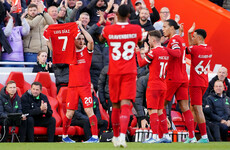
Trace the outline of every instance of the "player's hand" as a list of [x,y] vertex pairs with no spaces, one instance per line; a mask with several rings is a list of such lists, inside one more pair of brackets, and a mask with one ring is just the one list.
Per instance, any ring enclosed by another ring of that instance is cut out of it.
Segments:
[[184,23],[179,24],[180,28],[179,29],[179,35],[182,36],[184,31]]
[[99,23],[102,24],[106,22],[105,18],[104,17],[104,12],[99,10],[98,13],[100,16]]
[[195,21],[192,26],[188,31],[189,34],[190,32],[190,34],[194,32],[195,28]]
[[79,9],[83,4],[83,2],[81,1],[77,1],[75,7],[75,9]]
[[149,126],[147,121],[145,120],[147,119],[143,119],[142,121],[141,119],[141,128],[144,128],[142,129],[146,128],[146,125],[148,127]]
[[140,52],[140,50],[139,46],[136,46],[136,52]]
[[176,14],[175,17],[175,21],[178,23],[180,20],[180,15]]
[[168,118],[169,117],[166,117],[167,121],[167,125],[168,129],[171,128],[171,124]]
[[81,28],[83,28],[82,23],[81,21],[76,21],[76,24]]
[[45,25],[44,30],[45,31],[49,26],[50,25]]
[[230,120],[227,120],[227,126],[230,127]]
[[108,8],[111,8],[113,6],[114,2],[114,0],[109,0],[108,4],[107,2]]
[[149,49],[149,47],[147,43],[147,42],[144,43],[144,47],[143,51],[144,53],[148,53]]

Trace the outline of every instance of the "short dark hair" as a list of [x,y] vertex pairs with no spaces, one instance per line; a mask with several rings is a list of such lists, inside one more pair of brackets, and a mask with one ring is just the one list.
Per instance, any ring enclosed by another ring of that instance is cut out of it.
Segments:
[[122,17],[127,17],[128,15],[129,13],[130,15],[131,10],[129,5],[123,4],[124,5],[120,5],[118,9],[118,14]]
[[40,90],[42,90],[42,84],[39,82],[33,82],[31,85],[31,89],[33,85],[38,86],[40,86]]
[[196,34],[202,36],[204,40],[206,38],[207,34],[205,30],[203,29],[196,29],[194,32],[198,33]]
[[6,85],[7,86],[10,84],[14,84],[12,83],[16,84],[17,83],[13,80],[11,80],[7,82]]
[[150,31],[148,34],[149,36],[153,36],[159,39],[161,39],[162,35],[160,31],[158,30],[152,30],[154,31]]
[[176,21],[172,19],[169,19],[165,21],[168,22],[169,26],[173,26],[175,30],[179,29],[180,27]]
[[34,8],[38,8],[36,4],[29,4],[28,6],[28,10],[30,8],[36,7]]

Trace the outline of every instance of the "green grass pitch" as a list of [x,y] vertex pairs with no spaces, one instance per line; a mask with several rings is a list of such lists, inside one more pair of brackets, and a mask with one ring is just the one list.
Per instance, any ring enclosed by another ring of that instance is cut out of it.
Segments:
[[[0,150],[113,150],[124,149],[122,148],[114,148],[112,144],[113,143],[95,143],[97,144],[76,143],[72,144],[66,143],[0,143]],[[206,144],[199,144],[195,143],[191,144],[178,143],[164,144],[146,144],[130,142],[128,144],[127,150],[171,150],[213,150],[226,150],[230,149],[230,142],[213,142]]]

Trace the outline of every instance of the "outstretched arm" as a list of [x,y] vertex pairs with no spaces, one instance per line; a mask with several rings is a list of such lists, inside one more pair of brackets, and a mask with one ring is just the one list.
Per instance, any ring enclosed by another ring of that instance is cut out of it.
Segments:
[[192,33],[194,32],[195,28],[195,21],[192,26],[188,31],[188,38],[189,46],[193,45],[192,42]]
[[89,33],[83,28],[81,21],[76,21],[77,24],[81,30],[81,31],[85,37],[88,42],[87,46],[88,50],[93,50],[94,48],[94,43],[93,39]]

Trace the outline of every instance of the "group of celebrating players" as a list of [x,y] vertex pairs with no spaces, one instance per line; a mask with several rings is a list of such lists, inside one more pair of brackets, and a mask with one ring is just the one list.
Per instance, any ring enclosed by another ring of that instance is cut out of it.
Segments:
[[[194,130],[194,118],[196,119],[202,136],[198,143],[208,143],[205,120],[202,110],[202,96],[208,86],[208,76],[209,64],[212,57],[212,49],[203,42],[206,37],[206,31],[202,29],[195,29],[195,24],[188,30],[189,44],[194,46],[187,47],[183,38],[175,33],[180,26],[174,20],[170,19],[164,22],[163,29],[164,36],[169,38],[169,42],[167,47],[161,46],[162,33],[156,30],[148,32],[148,44],[144,42],[144,48],[140,49],[139,46],[143,45],[142,28],[138,25],[129,24],[128,19],[130,14],[130,10],[129,6],[124,4],[119,7],[117,15],[118,21],[116,24],[105,26],[100,37],[100,41],[107,41],[109,48],[109,84],[110,98],[112,102],[112,122],[113,134],[112,142],[115,147],[127,147],[125,138],[130,118],[130,103],[135,100],[136,90],[136,77],[137,73],[136,54],[139,66],[149,65],[149,77],[146,94],[147,107],[150,117],[150,125],[153,135],[143,143],[171,143],[172,141],[169,136],[168,131],[166,114],[164,108],[172,98],[175,95],[185,119],[186,126],[189,132],[189,136],[184,143],[193,143],[197,142]],[[69,63],[69,83],[66,104],[67,111],[63,123],[63,134],[62,141],[70,143],[76,142],[68,137],[67,130],[71,122],[75,109],[77,109],[79,97],[83,100],[84,109],[89,118],[91,127],[92,137],[85,143],[95,143],[99,142],[98,136],[97,119],[93,111],[93,103],[90,90],[90,69],[92,54],[94,47],[93,40],[89,33],[82,27],[81,22],[77,21],[76,23],[68,23],[64,25],[50,25],[43,34],[47,40],[49,48],[53,51],[53,63]],[[190,83],[186,70],[186,60],[185,53],[191,54],[191,60]],[[189,108],[188,99],[188,86],[191,98],[191,104],[194,111],[194,116]],[[147,53],[143,59],[140,55],[141,50]],[[164,137],[157,136],[160,129]],[[85,39],[87,40],[87,45],[83,44]]]

